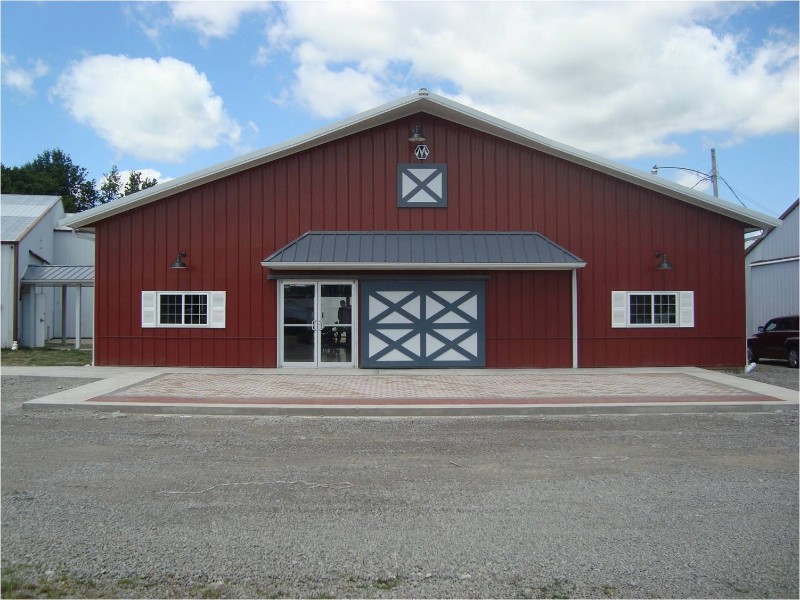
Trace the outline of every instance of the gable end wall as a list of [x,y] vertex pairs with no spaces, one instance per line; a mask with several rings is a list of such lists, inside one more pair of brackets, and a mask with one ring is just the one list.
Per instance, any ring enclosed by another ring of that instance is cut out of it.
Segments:
[[[275,367],[277,359],[277,285],[260,265],[262,259],[309,230],[458,230],[537,231],[577,255],[588,264],[578,272],[580,348],[580,366],[709,365],[742,365],[744,358],[745,312],[742,225],[733,220],[545,154],[422,113],[269,163],[97,222],[96,321],[96,364],[256,367]],[[487,282],[487,367],[571,367],[570,272],[494,272]],[[226,290],[228,299],[226,329],[142,329],[139,323],[141,290]],[[610,319],[612,290],[695,291],[695,328],[612,329]],[[411,125],[421,123],[432,155],[425,162],[448,164],[448,207],[439,209],[397,208],[396,164],[416,161],[407,139]],[[168,269],[178,251],[187,251],[187,271]],[[655,251],[666,252],[675,269],[656,270]]]

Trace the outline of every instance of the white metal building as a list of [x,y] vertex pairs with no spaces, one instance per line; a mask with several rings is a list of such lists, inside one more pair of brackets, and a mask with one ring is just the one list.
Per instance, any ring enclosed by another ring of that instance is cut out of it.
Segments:
[[[94,235],[61,227],[57,224],[65,215],[60,196],[2,194],[0,198],[0,212],[2,247],[0,262],[2,277],[0,288],[0,314],[2,318],[2,347],[9,347],[17,340],[21,346],[42,347],[47,339],[75,337],[76,320],[80,322],[80,338],[93,336],[93,289]],[[64,265],[86,267],[79,271],[53,268]],[[80,312],[75,303],[80,296]]]
[[798,234],[798,199],[780,216],[781,226],[769,230],[746,250],[745,260],[747,284],[747,329],[749,334],[754,333],[760,325],[764,325],[770,318],[798,314],[798,288],[800,284],[800,258]]

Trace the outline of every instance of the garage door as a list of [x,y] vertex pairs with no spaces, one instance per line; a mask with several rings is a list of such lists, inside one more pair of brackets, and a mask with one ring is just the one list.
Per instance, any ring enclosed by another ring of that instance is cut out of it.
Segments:
[[485,363],[484,281],[472,280],[426,281],[361,281],[361,366],[367,368],[390,368],[484,367]]

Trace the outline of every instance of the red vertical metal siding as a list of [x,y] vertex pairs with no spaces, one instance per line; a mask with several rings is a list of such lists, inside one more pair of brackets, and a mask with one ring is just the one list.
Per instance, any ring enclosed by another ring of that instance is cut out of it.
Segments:
[[[308,230],[536,230],[584,259],[588,266],[578,271],[580,366],[729,365],[743,363],[745,315],[742,225],[733,220],[551,156],[425,114],[421,114],[271,162],[98,222],[96,280],[97,307],[96,364],[275,367],[277,350],[277,287],[259,264],[262,259]],[[495,272],[487,283],[487,365],[493,367],[571,367],[570,272]],[[226,329],[141,329],[140,324],[141,290],[223,290],[227,291]],[[611,329],[611,292],[615,290],[669,291],[692,290],[695,294],[695,328]],[[416,162],[407,141],[408,129],[421,122],[433,154],[428,161],[448,163],[448,207],[444,209],[396,207],[396,163]],[[656,270],[655,252],[666,252],[675,269],[667,271]],[[187,271],[168,269],[178,251],[187,251]]]

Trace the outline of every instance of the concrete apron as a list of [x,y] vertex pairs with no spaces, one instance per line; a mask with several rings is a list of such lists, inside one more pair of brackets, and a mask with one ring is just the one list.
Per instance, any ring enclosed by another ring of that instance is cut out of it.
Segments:
[[81,367],[3,367],[3,375],[98,378],[96,382],[23,403],[26,409],[76,408],[129,413],[200,415],[345,416],[437,416],[603,414],[714,412],[771,412],[798,406],[798,392],[700,368],[465,370],[340,370]]

